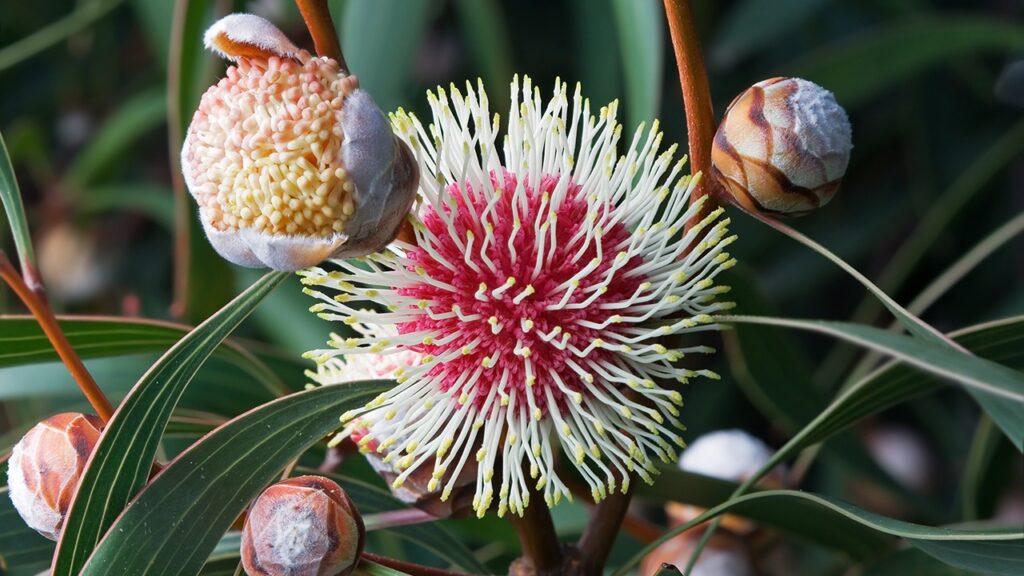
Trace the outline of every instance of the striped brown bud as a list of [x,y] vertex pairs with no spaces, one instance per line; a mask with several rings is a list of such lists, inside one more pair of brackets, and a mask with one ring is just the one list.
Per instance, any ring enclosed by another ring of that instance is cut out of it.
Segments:
[[62,413],[47,418],[29,430],[13,449],[9,463],[8,478],[10,496],[15,507],[26,523],[45,537],[56,541],[59,537],[67,513],[88,459],[99,438],[102,422],[98,417],[77,413]]
[[255,501],[250,509],[244,525],[241,552],[243,566],[250,576],[331,576],[350,573],[358,562],[363,548],[365,529],[358,510],[338,484],[327,478],[319,476],[301,476],[282,481],[267,488]]
[[757,83],[736,97],[727,110],[715,135],[712,152],[712,173],[736,203],[746,210],[778,215],[796,216],[805,214],[826,204],[836,192],[847,167],[852,146],[850,125],[845,112],[829,91],[807,80],[778,77]]

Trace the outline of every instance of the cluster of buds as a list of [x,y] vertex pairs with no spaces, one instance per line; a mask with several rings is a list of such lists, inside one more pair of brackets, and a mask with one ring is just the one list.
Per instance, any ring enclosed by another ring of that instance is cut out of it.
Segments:
[[792,78],[772,78],[755,84],[737,96],[729,106],[715,135],[712,150],[712,174],[734,203],[746,211],[788,216],[802,215],[825,205],[835,194],[848,165],[852,145],[851,128],[846,114],[831,92],[807,80]]
[[250,507],[243,530],[241,553],[243,567],[249,576],[329,576],[349,574],[358,563],[364,545],[365,531],[361,516],[353,503],[341,487],[330,479],[319,476],[300,476],[279,482],[266,489]]
[[205,46],[237,64],[228,68],[226,76],[204,94],[189,127],[180,157],[186,184],[199,205],[200,216],[209,241],[222,257],[238,265],[292,271],[314,265],[328,258],[358,256],[377,251],[395,238],[415,198],[419,175],[417,164],[408,146],[395,136],[385,116],[356,80],[329,57],[315,57],[297,47],[269,22],[255,15],[234,14],[217,21],[205,34]]
[[8,476],[9,495],[16,509],[26,524],[47,538],[57,541],[85,466],[99,438],[102,425],[101,420],[95,416],[78,413],[61,413],[45,419],[29,430],[13,449],[9,463]]

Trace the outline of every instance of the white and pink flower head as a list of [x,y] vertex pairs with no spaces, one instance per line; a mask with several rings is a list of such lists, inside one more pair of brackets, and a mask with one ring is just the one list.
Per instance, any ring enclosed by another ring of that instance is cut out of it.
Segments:
[[225,259],[240,265],[290,271],[316,264],[329,257],[346,257],[374,252],[393,240],[415,197],[419,171],[409,149],[393,133],[385,117],[367,93],[359,89],[358,79],[342,70],[336,61],[300,50],[272,24],[256,15],[234,14],[219,20],[205,33],[206,47],[235,62],[224,78],[206,91],[189,127],[180,157],[186,184],[199,205],[200,216],[210,242]]
[[565,84],[556,82],[552,100],[545,102],[527,79],[512,82],[512,106],[502,141],[499,117],[491,112],[482,86],[428,94],[434,121],[427,127],[405,110],[391,116],[394,129],[413,151],[424,176],[418,185],[423,206],[413,217],[417,245],[397,241],[382,252],[354,260],[332,260],[336,270],[312,268],[301,273],[321,317],[350,324],[358,336],[332,339],[330,348],[308,353],[323,364],[334,357],[413,351],[423,357],[397,377],[397,385],[363,408],[341,416],[347,424],[339,439],[368,422],[376,438],[401,471],[393,484],[399,486],[420,469],[430,467],[434,485],[448,495],[468,462],[477,465],[474,507],[481,516],[496,502],[498,514],[522,514],[536,489],[551,507],[570,492],[556,471],[559,449],[565,450],[599,501],[617,488],[626,491],[632,474],[649,482],[656,469],[652,460],[673,461],[679,445],[681,393],[658,382],[685,382],[696,376],[717,377],[713,372],[680,367],[684,354],[712,352],[708,347],[686,342],[682,335],[718,328],[712,315],[732,305],[714,300],[728,288],[714,285],[715,276],[735,263],[724,250],[732,241],[719,208],[688,231],[683,225],[700,210],[702,202],[688,203],[697,178],[681,175],[684,161],[673,158],[676,146],[660,151],[661,132],[641,129],[623,145],[614,102],[595,115],[577,87],[570,107]]

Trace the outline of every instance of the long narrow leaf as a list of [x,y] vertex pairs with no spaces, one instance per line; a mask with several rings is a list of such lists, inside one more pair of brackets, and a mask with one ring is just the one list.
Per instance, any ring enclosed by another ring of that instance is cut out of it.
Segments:
[[146,574],[150,576],[188,575],[196,574],[228,528],[250,502],[290,462],[338,426],[338,416],[345,411],[361,405],[394,383],[389,381],[371,381],[312,389],[266,404],[223,425],[184,452],[159,473],[141,492],[111,527],[81,572],[82,576],[118,574]]
[[990,574],[1013,575],[1024,573],[1024,536],[1018,527],[971,529],[923,526],[887,517],[867,511],[847,503],[811,493],[787,490],[774,490],[740,496],[708,510],[696,518],[670,531],[656,542],[644,549],[616,571],[616,576],[623,575],[657,545],[677,534],[728,512],[748,516],[764,516],[785,517],[785,521],[801,533],[852,528],[854,524],[881,534],[903,538],[933,556],[949,564]]
[[3,136],[0,133],[0,205],[6,213],[23,273],[32,275],[35,268],[35,257],[21,195]]
[[172,347],[141,379],[121,404],[106,426],[85,470],[69,511],[53,563],[52,576],[72,576],[77,574],[100,538],[128,502],[147,480],[163,432],[174,408],[191,379],[216,348],[287,275],[283,273],[269,273]]

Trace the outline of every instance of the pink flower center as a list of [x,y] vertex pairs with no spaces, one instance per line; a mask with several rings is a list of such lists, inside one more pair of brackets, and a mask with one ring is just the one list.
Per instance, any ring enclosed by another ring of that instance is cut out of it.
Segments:
[[[517,175],[505,171],[502,176],[492,173],[491,180],[499,197],[488,209],[489,199],[466,185],[466,201],[455,183],[446,190],[456,203],[443,217],[429,207],[421,219],[434,238],[429,243],[437,258],[422,246],[408,253],[414,269],[422,268],[420,276],[437,282],[422,282],[399,289],[400,294],[429,302],[429,314],[419,314],[416,320],[398,324],[400,334],[429,331],[443,336],[444,344],[430,342],[412,347],[415,351],[439,357],[460,350],[455,359],[435,364],[426,377],[439,379],[442,391],[468,387],[466,376],[484,368],[469,394],[471,402],[481,408],[507,372],[506,390],[529,391],[542,411],[548,403],[548,390],[559,405],[567,401],[565,389],[585,394],[585,384],[567,360],[578,359],[572,349],[585,350],[597,339],[607,340],[619,325],[612,323],[601,329],[586,325],[605,324],[617,311],[602,305],[629,299],[647,278],[633,270],[644,261],[637,255],[615,263],[618,254],[628,243],[630,233],[620,220],[608,225],[596,239],[578,231],[592,215],[581,186],[571,183],[558,207],[552,211],[550,199],[558,183],[558,176],[544,174],[537,189],[525,182],[523,191],[516,195]],[[612,351],[593,347],[587,355],[588,364],[612,357]],[[573,278],[596,259],[597,266],[571,286]],[[538,251],[546,262],[537,270]],[[602,208],[614,212],[614,205]]]

